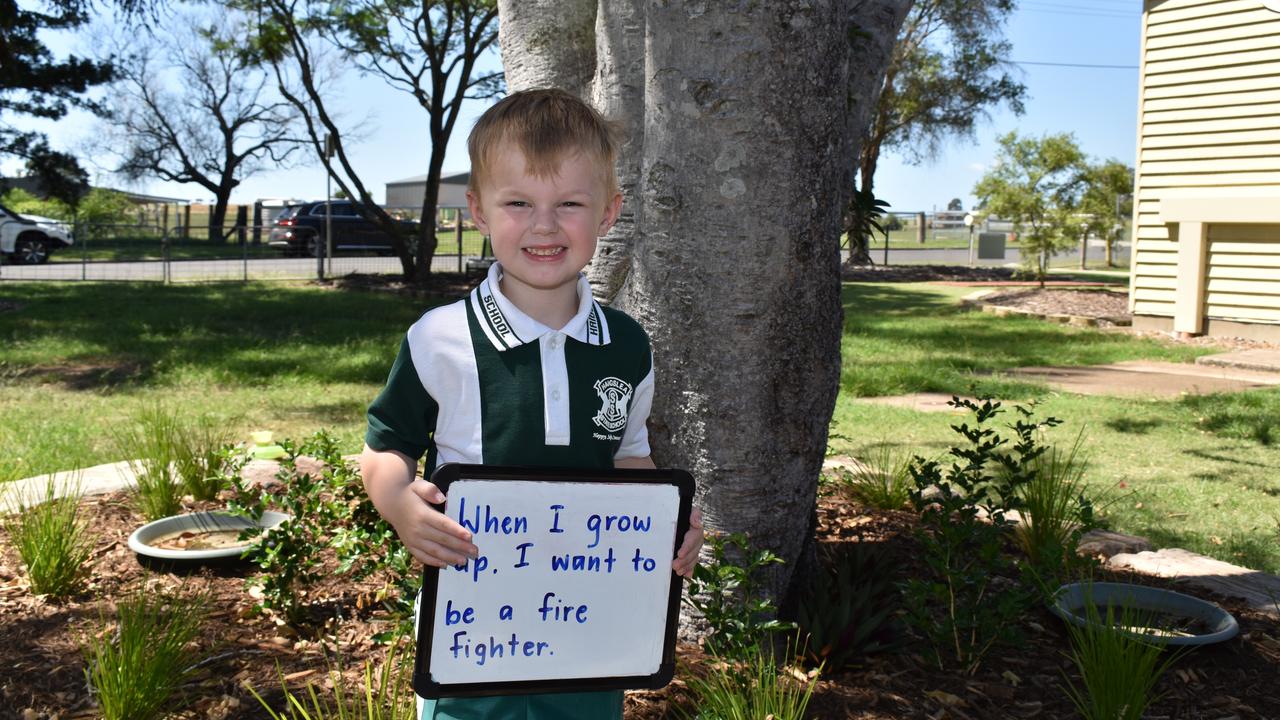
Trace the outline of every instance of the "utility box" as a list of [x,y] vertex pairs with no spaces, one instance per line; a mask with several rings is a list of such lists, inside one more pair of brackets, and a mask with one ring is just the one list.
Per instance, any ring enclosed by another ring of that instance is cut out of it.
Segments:
[[983,260],[998,259],[996,260],[1004,259],[1006,252],[1006,248],[1007,234],[998,232],[983,232],[978,235],[977,252],[977,258]]

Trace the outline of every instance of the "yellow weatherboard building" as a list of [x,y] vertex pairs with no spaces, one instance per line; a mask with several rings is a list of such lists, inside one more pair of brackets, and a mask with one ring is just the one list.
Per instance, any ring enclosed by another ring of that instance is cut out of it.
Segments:
[[1144,0],[1141,47],[1133,259],[1130,300],[1135,327],[1187,334],[1229,335],[1280,341],[1280,0]]

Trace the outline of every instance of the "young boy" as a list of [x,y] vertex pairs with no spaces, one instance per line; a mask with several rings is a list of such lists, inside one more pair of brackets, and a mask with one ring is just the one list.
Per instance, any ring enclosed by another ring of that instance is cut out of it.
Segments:
[[[468,531],[428,505],[445,500],[439,488],[415,476],[417,461],[425,454],[425,474],[445,462],[597,468],[653,468],[645,425],[654,391],[649,340],[638,324],[623,313],[597,305],[581,272],[593,255],[597,238],[608,232],[622,206],[614,169],[617,144],[613,127],[588,105],[559,90],[533,90],[512,94],[482,114],[468,139],[472,170],[467,199],[473,220],[490,239],[497,259],[486,279],[463,300],[428,311],[407,331],[385,387],[370,407],[361,470],[368,496],[411,553],[424,564],[442,568],[479,555]],[[594,692],[420,701],[422,719],[618,720],[622,718],[622,692]],[[695,509],[672,569],[683,576],[691,575],[702,541],[702,515]]]

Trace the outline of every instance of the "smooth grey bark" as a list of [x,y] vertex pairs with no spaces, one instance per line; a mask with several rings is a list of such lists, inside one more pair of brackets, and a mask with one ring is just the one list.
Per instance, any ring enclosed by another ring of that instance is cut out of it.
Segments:
[[[658,385],[650,426],[654,456],[659,465],[683,467],[694,473],[710,527],[748,533],[756,546],[770,548],[785,560],[768,581],[770,595],[782,599],[813,541],[817,484],[839,381],[841,314],[838,243],[842,211],[852,189],[858,138],[866,124],[893,40],[911,0],[820,0],[760,3],[753,0],[671,3],[602,0],[593,47],[598,71],[591,97],[601,108],[615,108],[639,136],[629,138],[623,163],[636,162],[633,190],[623,198],[634,214],[632,227],[611,253],[619,263],[607,271],[593,263],[592,278],[624,279],[613,303],[640,320],[653,339]],[[518,35],[517,18],[502,16],[503,31]],[[503,40],[504,64],[522,52]],[[522,78],[527,87],[554,84]]]
[[623,201],[621,213],[610,232],[599,241],[587,273],[596,296],[604,302],[612,302],[624,281],[630,266],[631,248],[643,226],[639,221],[640,206],[637,188],[643,151],[645,83],[645,0],[614,0],[601,3],[596,17],[596,72],[592,83],[590,100],[601,113],[621,123],[622,139],[616,170]]
[[596,0],[499,0],[499,41],[507,87],[510,92],[538,88],[556,87],[585,98],[595,71],[595,34]]

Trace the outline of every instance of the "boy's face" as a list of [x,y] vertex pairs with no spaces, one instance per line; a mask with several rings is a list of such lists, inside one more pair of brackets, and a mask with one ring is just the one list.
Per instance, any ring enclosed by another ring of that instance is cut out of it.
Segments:
[[577,275],[589,262],[594,252],[597,237],[605,234],[617,218],[621,203],[621,194],[609,195],[597,162],[581,152],[561,159],[558,174],[541,178],[528,174],[525,156],[514,144],[503,142],[493,154],[488,172],[478,185],[478,193],[467,192],[469,208],[478,228],[490,237],[494,253],[504,270],[504,293],[527,290],[553,290],[577,282]]

